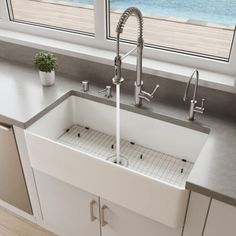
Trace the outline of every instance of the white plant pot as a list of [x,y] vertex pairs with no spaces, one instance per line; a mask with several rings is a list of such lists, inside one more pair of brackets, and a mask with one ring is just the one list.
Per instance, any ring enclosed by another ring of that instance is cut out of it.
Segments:
[[41,84],[44,86],[50,86],[54,84],[55,82],[55,71],[47,72],[39,71],[40,81],[41,79]]

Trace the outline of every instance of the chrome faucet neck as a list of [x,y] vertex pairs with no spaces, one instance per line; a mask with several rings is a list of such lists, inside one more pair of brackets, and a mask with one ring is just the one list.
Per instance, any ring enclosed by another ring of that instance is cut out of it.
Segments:
[[[139,30],[138,34],[137,45],[140,43],[143,43],[143,17],[141,12],[138,8],[134,7],[128,7],[121,16],[117,25],[116,29],[117,35],[117,39],[121,38],[120,37],[120,34],[124,32],[123,31],[125,25],[127,21],[131,15],[135,15],[138,21]],[[119,54],[119,50],[118,50],[117,51],[118,56]],[[117,40],[117,43],[118,45],[119,43]],[[119,49],[119,44],[118,46],[118,47],[117,49]]]
[[188,119],[192,121],[194,120],[195,114],[196,113],[198,113],[203,114],[205,109],[204,107],[205,99],[202,99],[202,101],[201,106],[197,106],[197,102],[196,98],[197,96],[197,92],[199,80],[199,71],[196,69],[195,69],[190,77],[190,78],[186,86],[184,95],[183,99],[184,101],[188,100],[188,96],[190,85],[195,75],[196,75],[196,79],[194,89],[193,97],[190,102],[189,114]]
[[196,76],[196,80],[194,90],[193,99],[191,100],[196,100],[197,91],[198,87],[199,77],[199,71],[196,69],[195,69],[190,77],[190,78],[187,84],[185,91],[183,100],[186,101],[188,98],[188,96],[190,85],[194,77],[195,74]]

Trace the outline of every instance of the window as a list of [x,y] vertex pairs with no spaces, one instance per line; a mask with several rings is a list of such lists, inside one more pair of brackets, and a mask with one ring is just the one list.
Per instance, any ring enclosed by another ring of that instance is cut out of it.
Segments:
[[[110,0],[108,5],[109,13],[109,27],[108,38],[114,39],[116,35],[116,25],[121,14],[125,9],[131,5],[138,7],[142,12],[144,16],[144,38],[146,46],[155,47],[167,50],[207,57],[228,61],[230,56],[234,35],[236,19],[236,1],[225,1],[221,0],[217,1],[213,0],[195,0],[191,1],[187,0],[147,0],[143,1],[137,0],[128,1],[116,0]],[[134,16],[133,18],[128,20],[123,33],[121,36],[124,41],[131,41],[137,39],[136,20]]]
[[93,35],[94,33],[94,7],[93,0],[9,0],[8,2],[10,13],[11,20],[14,21],[23,22],[48,27],[60,29],[67,31],[86,33]]
[[[115,51],[116,47],[115,39],[116,35],[115,31],[118,20],[121,15],[126,8],[132,5],[138,7],[142,12],[144,16],[144,38],[145,44],[144,57],[175,64],[179,64],[193,68],[194,67],[232,75],[236,73],[236,44],[234,39],[236,18],[236,0],[195,0],[191,1],[187,0],[87,0],[0,0],[0,28],[9,30],[14,38],[14,32],[23,32],[29,36],[34,35],[45,37],[44,45],[47,39],[57,39],[59,44],[65,42],[72,43],[72,48],[78,44],[102,49]],[[121,51],[126,52],[132,48],[137,36],[136,18],[132,17],[128,20],[122,35]],[[40,41],[33,44],[41,45]],[[65,48],[65,54],[69,52]]]

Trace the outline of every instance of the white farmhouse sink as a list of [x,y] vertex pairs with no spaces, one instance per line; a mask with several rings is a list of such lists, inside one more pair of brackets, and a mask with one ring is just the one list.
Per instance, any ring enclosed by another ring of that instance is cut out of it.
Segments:
[[209,134],[197,131],[121,109],[121,154],[128,159],[129,166],[125,167],[117,165],[108,160],[115,152],[115,108],[111,106],[75,96],[71,96],[32,125],[25,131],[31,164],[33,168],[79,188],[99,196],[171,227],[182,227],[188,198],[188,192],[185,188],[185,183],[193,164],[197,158]]

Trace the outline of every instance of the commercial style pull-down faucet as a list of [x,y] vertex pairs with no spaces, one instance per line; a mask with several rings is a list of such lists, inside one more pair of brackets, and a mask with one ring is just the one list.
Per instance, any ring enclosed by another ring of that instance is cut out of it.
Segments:
[[[159,86],[160,85],[156,85],[152,93],[145,92],[143,89],[142,70],[142,64],[143,48],[144,44],[143,35],[143,17],[141,12],[138,8],[132,7],[128,7],[121,16],[118,23],[116,28],[117,36],[117,54],[114,61],[115,67],[115,75],[113,79],[113,83],[116,84],[121,84],[123,81],[121,69],[122,62],[128,55],[137,50],[137,62],[136,66],[137,76],[135,83],[135,91],[134,95],[135,103],[136,106],[141,106],[142,104],[142,100],[145,99],[145,100],[150,102]],[[139,30],[136,47],[121,57],[120,52],[120,35],[123,31],[125,25],[128,19],[131,15],[135,15],[138,21],[139,29]]]
[[190,78],[186,86],[186,87],[184,95],[183,100],[186,101],[188,100],[188,94],[191,82],[195,74],[196,76],[196,80],[194,88],[194,92],[192,100],[190,102],[190,106],[188,119],[192,121],[194,120],[195,114],[196,113],[198,113],[203,114],[205,109],[204,107],[205,99],[202,99],[201,106],[195,106],[197,105],[197,101],[196,99],[198,86],[199,78],[199,71],[196,69],[195,69]]

